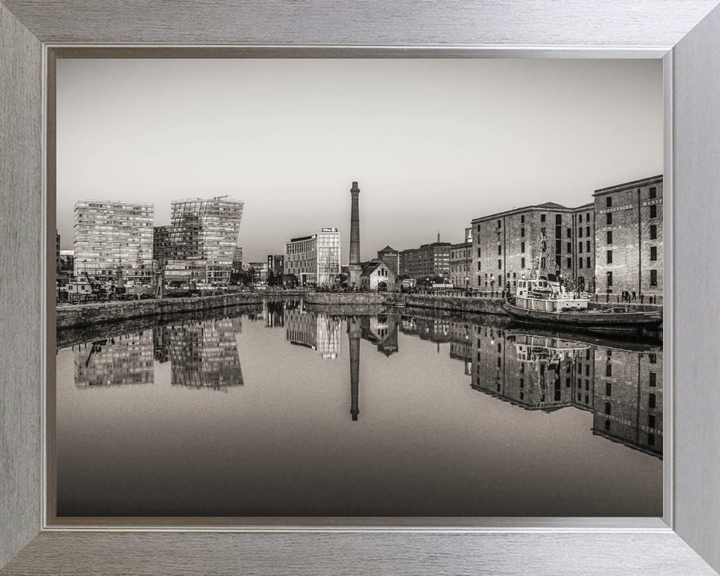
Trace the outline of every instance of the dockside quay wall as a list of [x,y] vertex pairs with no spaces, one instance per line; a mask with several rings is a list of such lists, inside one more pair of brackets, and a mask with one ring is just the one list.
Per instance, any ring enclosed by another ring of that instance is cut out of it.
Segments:
[[348,293],[339,292],[335,293],[331,292],[310,292],[305,295],[305,301],[307,304],[332,306],[341,305],[379,305],[383,304],[385,299],[381,293],[358,293],[346,292]]
[[503,309],[504,300],[501,298],[478,298],[458,297],[431,295],[395,294],[387,294],[385,301],[387,305],[398,304],[402,304],[406,306],[412,307],[461,312],[483,314],[499,314],[504,315],[508,314]]
[[262,293],[240,293],[212,296],[156,299],[150,300],[107,302],[59,306],[56,311],[56,326],[58,330],[67,328],[113,322],[148,316],[160,317],[250,304],[258,304],[268,297]]

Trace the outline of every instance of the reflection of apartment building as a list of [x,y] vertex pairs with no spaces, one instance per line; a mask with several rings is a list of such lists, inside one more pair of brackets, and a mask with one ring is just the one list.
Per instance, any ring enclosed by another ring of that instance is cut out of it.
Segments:
[[169,359],[169,341],[168,328],[165,326],[156,326],[153,330],[153,355],[155,360],[160,363],[166,363]]
[[338,354],[340,345],[340,321],[336,318],[323,314],[317,314],[316,323],[317,328],[316,332],[317,336],[317,351],[323,359],[336,359]]
[[264,313],[266,321],[266,326],[270,328],[275,327],[283,327],[285,324],[284,302],[275,302],[269,301],[263,303]]
[[74,274],[79,277],[86,273],[92,278],[103,281],[113,281],[119,278],[145,284],[152,282],[153,268],[153,230],[154,210],[152,205],[146,204],[99,200],[79,200],[75,206],[74,241]]
[[574,208],[567,208],[555,203],[549,202],[541,205],[525,207],[474,219],[472,223],[472,265],[471,287],[485,291],[509,289],[514,290],[518,280],[528,276],[534,268],[559,276],[565,284],[584,290],[592,290],[594,274],[594,238],[593,205],[589,204]]
[[202,268],[205,275],[201,280],[211,284],[224,285],[229,283],[241,221],[244,202],[221,198],[197,199],[175,200],[171,202],[171,217],[170,242],[174,260],[187,261],[200,261],[206,263]]
[[225,390],[229,387],[244,384],[233,324],[229,318],[221,320],[213,320],[182,326],[170,326],[165,328],[169,343],[168,348],[171,365],[171,384],[175,386],[183,386],[195,388],[211,388],[217,390]]
[[318,352],[323,359],[336,359],[338,354],[340,343],[340,321],[325,314],[318,314],[306,312],[301,306],[296,308],[285,310],[286,339],[293,344],[307,347]]
[[595,243],[597,252],[597,264],[596,268],[597,290],[600,294],[620,294],[625,290],[638,296],[663,296],[663,175],[597,190],[594,194],[596,221]]
[[450,333],[451,322],[447,319],[441,318],[430,318],[406,317],[402,319],[401,328],[401,332],[412,335],[416,335],[425,340],[429,340],[435,343],[445,343],[449,342],[451,338]]
[[286,251],[284,261],[285,275],[295,275],[301,285],[314,284],[321,286],[329,286],[334,284],[336,277],[341,271],[340,259],[341,253],[341,236],[336,228],[324,228],[319,232],[313,235],[291,239],[286,245]]
[[77,387],[94,387],[153,383],[154,379],[153,364],[153,333],[150,329],[146,331],[128,334],[81,345],[75,351],[75,382]]

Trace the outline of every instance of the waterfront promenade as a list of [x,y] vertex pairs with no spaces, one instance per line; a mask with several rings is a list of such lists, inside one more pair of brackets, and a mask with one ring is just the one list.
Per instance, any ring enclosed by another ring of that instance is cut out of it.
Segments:
[[[264,301],[291,298],[303,298],[306,304],[313,306],[331,307],[338,310],[367,306],[382,307],[408,307],[477,314],[507,315],[503,308],[503,299],[498,295],[481,297],[456,295],[350,292],[311,292],[300,290],[268,290],[261,292],[241,292],[223,295],[108,302],[58,306],[56,313],[56,324],[58,331],[68,329],[146,317],[165,317],[240,306],[258,305]],[[661,305],[622,303],[621,305],[647,311],[659,309]],[[603,308],[609,305],[602,302],[590,302],[590,308]]]

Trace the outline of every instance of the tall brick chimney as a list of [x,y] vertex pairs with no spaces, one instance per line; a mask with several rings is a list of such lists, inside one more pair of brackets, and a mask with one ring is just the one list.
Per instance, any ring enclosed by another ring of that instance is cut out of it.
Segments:
[[353,182],[351,190],[351,222],[350,243],[349,266],[349,282],[350,286],[360,286],[360,278],[362,270],[360,262],[360,232],[359,209],[359,196],[360,190],[358,186],[358,182]]

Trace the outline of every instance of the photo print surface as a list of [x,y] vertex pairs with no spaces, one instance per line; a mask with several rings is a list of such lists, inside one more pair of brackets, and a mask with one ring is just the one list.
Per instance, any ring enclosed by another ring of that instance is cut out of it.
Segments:
[[641,60],[61,59],[57,60],[56,483],[58,517],[617,517],[662,515],[663,393],[663,106],[662,61]]

